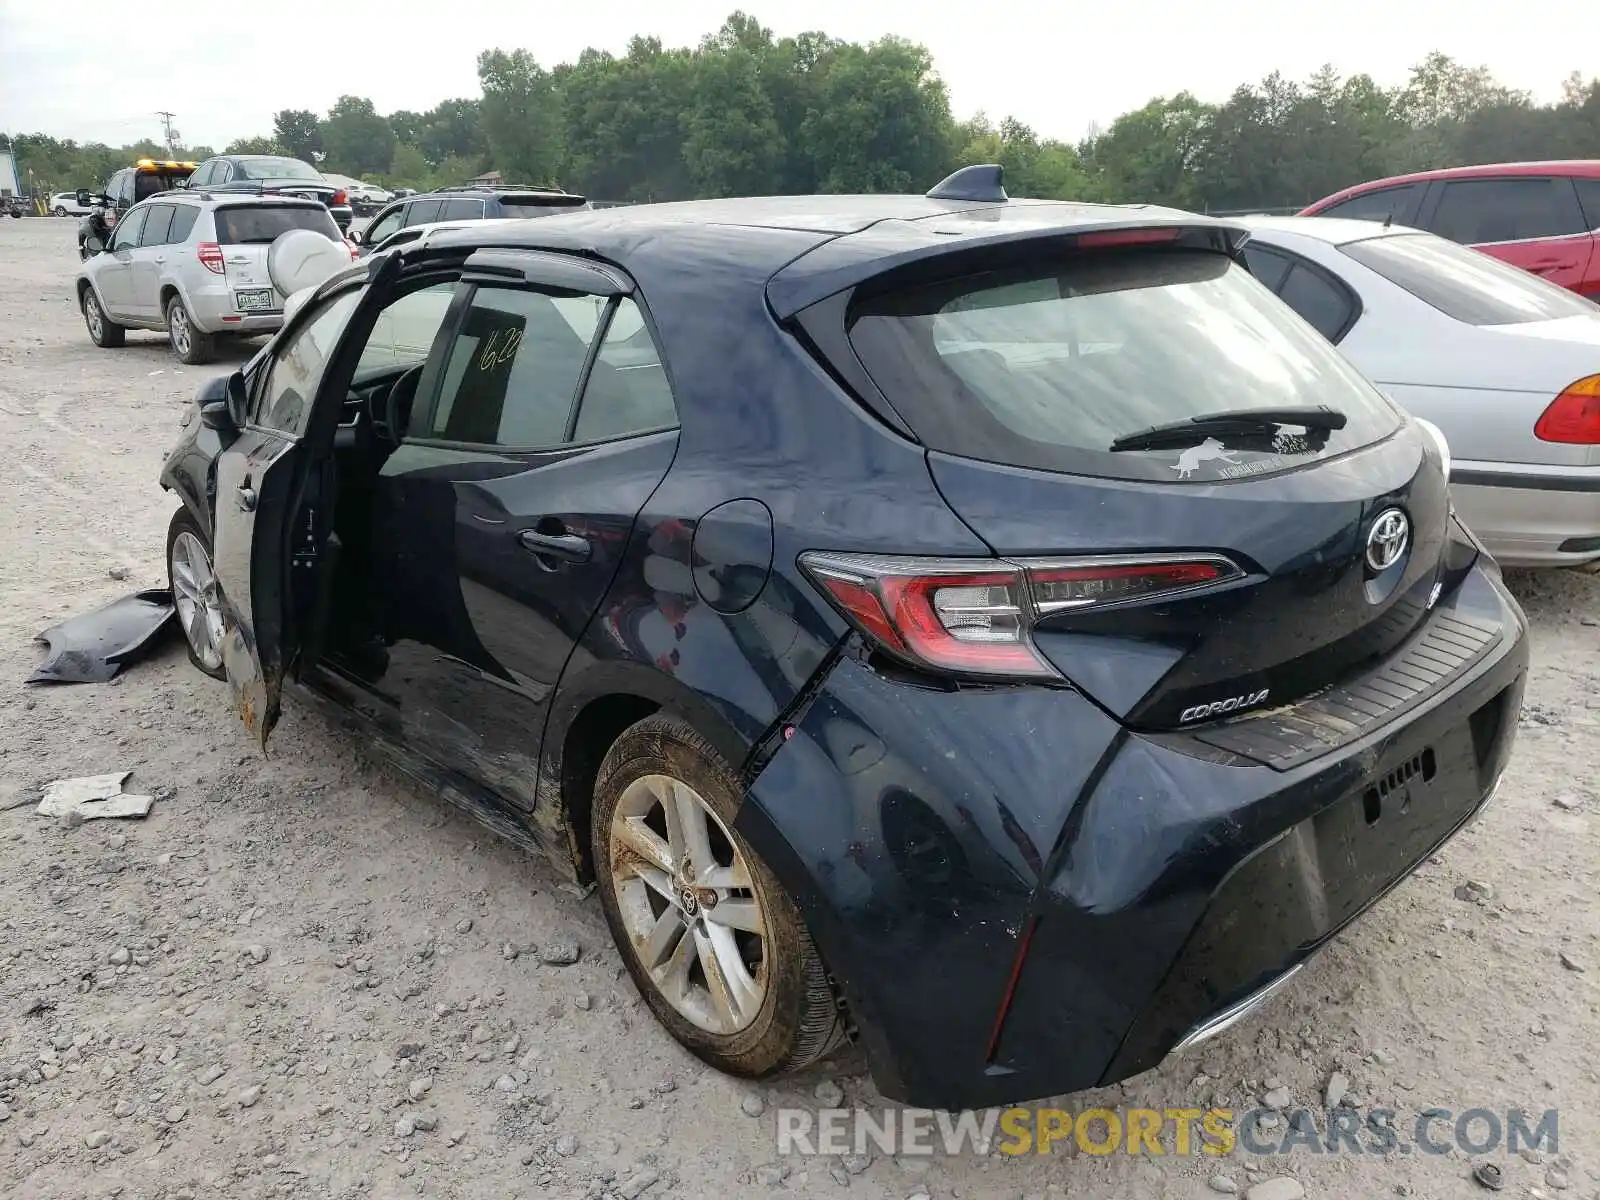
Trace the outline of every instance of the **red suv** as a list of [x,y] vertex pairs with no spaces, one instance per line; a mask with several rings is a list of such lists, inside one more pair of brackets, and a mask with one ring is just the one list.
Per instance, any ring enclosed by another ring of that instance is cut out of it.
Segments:
[[1469,166],[1443,169],[1359,184],[1316,202],[1298,214],[1386,221],[1412,226],[1479,249],[1589,298],[1600,299],[1600,159]]

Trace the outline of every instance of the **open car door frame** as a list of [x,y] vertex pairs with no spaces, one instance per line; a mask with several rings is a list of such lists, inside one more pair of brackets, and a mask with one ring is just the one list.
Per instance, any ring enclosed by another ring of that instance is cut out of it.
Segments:
[[[238,714],[262,750],[279,717],[284,676],[306,638],[300,623],[309,616],[332,569],[332,490],[325,486],[307,500],[314,468],[331,462],[334,440],[348,387],[377,315],[393,297],[402,274],[402,257],[389,255],[371,259],[364,292],[339,333],[336,345],[315,388],[305,426],[299,437],[251,423],[242,423],[235,438],[217,457],[212,553],[226,624],[221,656]],[[274,340],[274,346],[293,336],[321,311],[324,298],[351,285],[342,279],[320,289]],[[271,384],[272,357],[270,347],[255,392]]]

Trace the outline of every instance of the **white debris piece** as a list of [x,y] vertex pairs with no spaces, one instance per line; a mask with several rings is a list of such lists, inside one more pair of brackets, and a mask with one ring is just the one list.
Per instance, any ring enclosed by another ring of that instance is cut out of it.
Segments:
[[124,793],[121,787],[133,772],[122,771],[103,775],[64,779],[51,782],[44,787],[41,801],[36,811],[40,816],[63,817],[75,814],[83,820],[102,818],[144,817],[149,813],[154,797]]

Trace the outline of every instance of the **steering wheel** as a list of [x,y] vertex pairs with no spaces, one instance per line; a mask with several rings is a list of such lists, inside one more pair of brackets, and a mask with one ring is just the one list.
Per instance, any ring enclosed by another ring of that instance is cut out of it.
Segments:
[[371,416],[373,433],[376,438],[392,446],[398,446],[404,429],[409,421],[411,409],[425,364],[417,364],[398,377],[385,396],[381,406],[375,406]]

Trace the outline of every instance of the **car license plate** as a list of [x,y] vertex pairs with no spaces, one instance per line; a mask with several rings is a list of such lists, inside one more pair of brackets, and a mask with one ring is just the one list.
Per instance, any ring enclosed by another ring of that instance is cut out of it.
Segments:
[[236,308],[240,311],[271,311],[274,307],[274,292],[270,289],[260,289],[258,290],[243,290],[235,292]]

